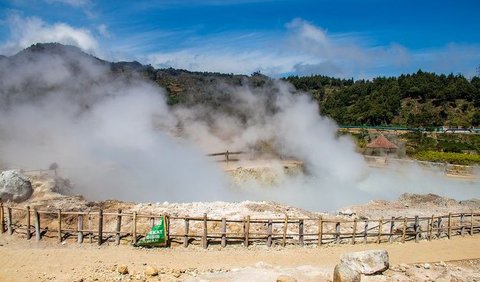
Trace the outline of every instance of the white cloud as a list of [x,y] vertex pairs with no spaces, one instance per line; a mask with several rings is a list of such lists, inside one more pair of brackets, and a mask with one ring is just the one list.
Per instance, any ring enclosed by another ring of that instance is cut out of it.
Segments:
[[188,49],[179,51],[163,53],[156,53],[148,56],[147,61],[153,65],[160,67],[171,67],[191,70],[196,71],[204,71],[243,74],[250,74],[256,71],[260,71],[265,74],[273,75],[290,71],[292,65],[300,58],[287,56],[283,57],[275,53],[266,53],[259,50],[248,50],[244,51],[232,50],[222,50],[216,49],[208,50]]
[[101,24],[97,26],[97,30],[100,35],[106,38],[110,38],[112,36],[108,29],[108,26],[104,24]]
[[56,42],[64,44],[76,46],[88,52],[94,52],[98,50],[98,43],[89,30],[82,28],[76,28],[64,23],[49,24],[36,17],[31,17],[23,18],[15,14],[9,17],[6,22],[10,30],[11,37],[0,46],[0,52],[4,54],[12,54],[21,50],[35,43]]

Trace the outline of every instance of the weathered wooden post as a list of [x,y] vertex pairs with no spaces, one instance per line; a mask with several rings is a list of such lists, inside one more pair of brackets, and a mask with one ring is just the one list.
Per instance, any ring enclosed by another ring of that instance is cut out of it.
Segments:
[[286,245],[286,237],[288,225],[288,217],[286,214],[283,228],[283,232],[282,245],[284,248]]
[[31,227],[30,229],[31,224],[30,211],[30,206],[27,206],[26,209],[26,220],[27,230],[26,228],[27,232],[27,240],[31,239]]
[[170,233],[170,217],[168,214],[164,216],[164,223],[166,226],[166,246],[171,246]]
[[437,238],[440,238],[441,237],[442,225],[442,217],[440,216],[438,217],[437,226]]
[[448,239],[451,239],[451,226],[452,228],[451,223],[451,213],[449,213],[448,216],[448,224],[447,228],[448,232],[447,237],[448,235]]
[[270,247],[271,247],[272,243],[272,239],[273,227],[272,221],[273,220],[269,219],[267,225],[267,246]]
[[340,243],[340,222],[336,222],[335,227],[335,243],[338,244]]
[[121,229],[122,215],[122,211],[123,210],[119,209],[118,210],[116,225],[116,236],[115,241],[117,246],[118,245],[120,244],[121,234]]
[[378,229],[377,240],[377,244],[380,244],[381,242],[382,231],[383,225],[383,217],[379,220]]
[[391,219],[390,223],[389,238],[389,242],[392,243],[393,241],[393,236],[395,225],[395,217],[392,216]]
[[189,230],[189,220],[190,219],[186,218],[184,220],[185,229],[184,236],[184,240],[183,244],[185,248],[188,247],[189,241],[189,236],[188,238]]
[[353,222],[353,229],[352,236],[352,240],[351,242],[353,246],[355,243],[357,228],[357,219],[355,218]]
[[304,221],[303,219],[299,219],[299,242],[300,246],[304,246]]
[[432,240],[433,236],[434,220],[434,216],[432,213],[432,215],[429,226],[429,232],[428,236],[429,240]]
[[227,227],[226,222],[226,218],[222,218],[221,221],[221,239],[221,247],[224,248],[225,248],[227,243],[226,236]]
[[0,199],[0,234],[3,234],[5,229],[5,225],[4,210],[3,203]]
[[132,243],[133,245],[137,243],[137,234],[136,230],[137,218],[137,214],[134,210],[132,218]]
[[34,215],[35,223],[34,221],[35,227],[35,231],[36,241],[40,241],[41,237],[40,217],[40,215],[38,211],[34,208]]
[[61,209],[58,209],[58,240],[60,244],[62,241],[61,223]]
[[207,215],[207,213],[204,213],[203,218],[203,229],[202,244],[205,249],[208,247],[208,238],[207,240],[208,232]]
[[402,243],[405,243],[406,237],[407,221],[407,217],[404,217],[403,227],[402,232],[402,240],[401,238]]
[[419,229],[420,229],[419,220],[419,216],[415,216],[414,230],[415,234],[415,242],[418,242],[420,238],[420,234]]
[[250,217],[249,215],[245,218],[244,233],[244,246],[247,247],[249,246],[249,237],[250,221]]
[[78,244],[82,244],[83,242],[83,214],[78,214],[77,221],[77,242]]
[[12,209],[13,208],[9,207],[7,209],[7,226],[8,234],[11,235],[13,234],[13,224],[12,213]]
[[461,228],[460,232],[461,236],[464,236],[465,229],[464,222],[464,213],[462,213],[460,217],[460,222]]
[[364,244],[367,244],[368,238],[367,239],[368,233],[368,220],[365,220],[364,225]]
[[318,246],[321,246],[322,245],[323,235],[323,218],[321,215],[318,221]]
[[472,211],[471,215],[470,230],[470,235],[473,236],[474,226],[474,214]]
[[98,245],[100,246],[103,242],[103,211],[104,210],[100,209],[98,214],[99,218],[98,227]]

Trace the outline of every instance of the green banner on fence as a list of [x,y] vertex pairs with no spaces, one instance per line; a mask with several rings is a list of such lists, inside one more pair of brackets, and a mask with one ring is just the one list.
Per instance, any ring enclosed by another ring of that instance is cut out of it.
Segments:
[[160,216],[158,224],[154,225],[151,230],[150,230],[146,236],[137,242],[136,246],[166,246],[167,239],[166,230],[166,225],[165,216]]

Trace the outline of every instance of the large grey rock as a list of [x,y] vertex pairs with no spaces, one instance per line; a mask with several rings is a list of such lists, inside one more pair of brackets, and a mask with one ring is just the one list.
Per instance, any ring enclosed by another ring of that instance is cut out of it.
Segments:
[[369,275],[380,273],[388,269],[389,265],[389,258],[387,250],[368,250],[366,251],[356,252],[344,254],[341,259],[341,262],[353,270],[357,272],[362,274]]
[[352,269],[347,265],[343,263],[340,263],[335,266],[333,277],[333,282],[359,282],[361,281],[361,277],[360,273],[357,272]]
[[33,191],[31,183],[28,177],[27,177],[17,170],[8,170],[0,173],[0,198],[3,200],[11,200],[17,202],[21,202],[27,200],[32,195]]

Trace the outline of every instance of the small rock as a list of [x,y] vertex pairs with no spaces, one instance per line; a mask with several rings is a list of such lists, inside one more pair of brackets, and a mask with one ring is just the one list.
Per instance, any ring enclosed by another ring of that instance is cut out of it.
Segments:
[[440,262],[436,264],[437,266],[446,267],[447,266],[445,262],[444,261],[440,261]]
[[430,269],[431,267],[432,266],[428,263],[425,263],[423,266],[424,269]]
[[158,271],[155,267],[149,266],[147,266],[144,272],[146,274],[144,275],[151,276],[156,276],[158,275]]
[[290,276],[286,275],[281,275],[279,276],[278,276],[276,281],[279,282],[296,282],[298,281],[294,278]]
[[340,263],[335,266],[333,277],[333,282],[360,282],[361,277],[359,273],[353,270],[347,265],[343,263]]
[[128,268],[126,265],[122,265],[118,267],[118,272],[123,275],[125,275],[129,273]]

